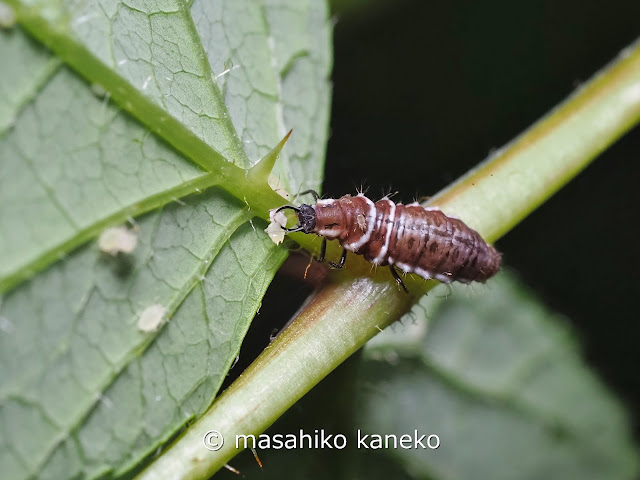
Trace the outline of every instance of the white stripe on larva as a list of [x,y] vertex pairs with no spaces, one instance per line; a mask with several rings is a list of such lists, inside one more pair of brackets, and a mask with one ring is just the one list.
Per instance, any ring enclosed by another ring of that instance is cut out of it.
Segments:
[[334,199],[318,199],[316,203],[318,205],[329,205],[334,204],[336,200]]
[[[393,229],[393,223],[395,219],[395,215],[396,207],[395,203],[388,199],[386,199],[389,204],[390,208],[388,219],[387,221],[385,242],[381,248],[379,254],[373,261],[374,264],[378,264],[383,262],[385,257],[387,253],[390,240],[391,233]],[[384,217],[380,220],[384,221]]]
[[[383,214],[378,214],[376,208],[376,218],[375,225],[374,229],[379,233],[385,219]],[[379,265],[380,263],[377,258],[372,259],[374,260],[370,260],[373,265]],[[386,197],[382,199],[386,201]]]
[[443,283],[451,283],[452,280],[451,277],[444,274],[437,274],[435,275],[435,279],[436,279]]
[[363,235],[355,242],[345,245],[347,249],[355,252],[369,241],[374,228],[377,214],[376,208],[374,203],[364,195],[360,194],[356,196],[365,199],[369,207],[369,211],[367,213],[366,224],[367,222],[367,232]]
[[317,232],[318,235],[332,239],[335,238],[339,237],[339,236],[341,232],[339,229],[322,229]]
[[[422,207],[427,211],[436,211],[444,213],[439,207],[435,206],[430,206],[428,207]],[[459,218],[448,214],[444,214],[449,218],[454,219],[459,219]]]
[[414,273],[427,280],[431,279],[433,278],[433,274],[421,268],[417,267],[416,266]]
[[411,266],[405,263],[399,262],[398,261],[395,265],[402,270],[407,273],[412,273],[414,272],[414,268]]

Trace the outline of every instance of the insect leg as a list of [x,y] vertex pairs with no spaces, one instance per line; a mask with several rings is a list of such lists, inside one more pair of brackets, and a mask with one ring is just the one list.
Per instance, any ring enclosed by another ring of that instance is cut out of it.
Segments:
[[329,265],[333,268],[340,269],[338,268],[343,268],[346,260],[347,254],[347,249],[343,249],[343,250],[339,263],[337,264],[333,262],[329,262]]
[[394,265],[389,265],[392,274],[398,285],[402,287],[405,292],[405,293],[409,293],[408,290],[400,276],[399,276],[397,271]]
[[303,196],[301,195],[311,194],[314,198],[314,199],[316,202],[319,198],[320,197],[318,193],[314,190],[310,189],[300,193],[296,196]]
[[320,255],[316,258],[317,261],[321,263],[325,261],[326,251],[327,242],[327,238],[323,238],[320,251]]

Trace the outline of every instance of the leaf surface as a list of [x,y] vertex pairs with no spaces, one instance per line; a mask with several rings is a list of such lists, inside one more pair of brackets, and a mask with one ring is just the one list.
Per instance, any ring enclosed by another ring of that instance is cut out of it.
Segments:
[[[212,190],[200,196],[189,197],[184,205],[172,205],[142,218],[138,225],[139,246],[129,259],[106,257],[92,244],[49,269],[3,299],[2,314],[9,327],[1,337],[2,371],[1,393],[3,432],[15,432],[3,439],[22,466],[12,478],[34,474],[42,468],[75,466],[91,477],[103,467],[134,461],[209,405],[238,351],[241,341],[275,269],[286,254],[270,242],[263,233],[247,224],[248,213],[227,196]],[[167,324],[141,358],[139,352],[153,340],[156,334],[141,332],[136,324],[142,310],[158,303],[167,310]],[[32,436],[39,438],[38,452],[32,452]],[[54,468],[54,477],[74,474]]]
[[[247,168],[268,152],[292,126],[297,131],[276,168],[283,184],[296,189],[320,184],[328,113],[329,30],[323,2],[169,2],[12,2],[21,25],[53,50],[48,52],[17,28],[0,31],[0,53],[5,64],[16,65],[0,81],[0,292],[5,292],[0,303],[0,463],[7,478],[52,478],[112,476],[140,468],[141,462],[209,406],[238,353],[242,339],[268,285],[286,253],[266,238],[263,221],[252,220],[258,184],[226,184],[221,170],[231,163]],[[107,256],[93,241],[106,227],[125,224],[138,238],[137,248],[129,255]],[[137,322],[149,306],[164,311],[156,331],[141,331]],[[313,95],[306,95],[306,85],[315,85]],[[271,32],[291,21],[289,30]]]

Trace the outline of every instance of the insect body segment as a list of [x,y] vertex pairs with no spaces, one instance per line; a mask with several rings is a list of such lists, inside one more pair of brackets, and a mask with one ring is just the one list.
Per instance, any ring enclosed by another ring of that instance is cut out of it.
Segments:
[[363,256],[374,265],[390,265],[397,282],[406,289],[393,266],[407,273],[414,273],[426,279],[436,279],[445,283],[456,281],[468,283],[472,281],[485,281],[499,270],[502,256],[490,245],[486,243],[478,233],[456,218],[449,217],[437,209],[427,209],[416,203],[408,205],[396,204],[386,197],[375,203],[361,194],[354,197],[347,195],[337,199],[316,200],[316,205],[286,206],[279,209],[293,209],[298,214],[298,225],[287,231],[301,231],[305,233],[315,233],[325,238],[319,260],[323,262],[326,239],[337,239],[345,250],[338,267],[343,266],[347,250]]

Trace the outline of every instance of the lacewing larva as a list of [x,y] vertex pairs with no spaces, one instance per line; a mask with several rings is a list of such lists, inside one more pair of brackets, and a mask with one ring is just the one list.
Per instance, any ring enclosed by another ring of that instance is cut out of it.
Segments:
[[281,228],[288,232],[314,233],[324,238],[318,261],[325,261],[326,240],[336,239],[344,247],[339,263],[329,263],[336,268],[344,267],[348,251],[361,255],[375,265],[389,266],[394,278],[403,289],[407,290],[396,268],[406,273],[414,273],[425,279],[436,279],[445,283],[456,281],[467,283],[474,281],[484,282],[499,271],[502,256],[476,232],[460,220],[446,215],[437,208],[426,208],[417,203],[407,205],[397,204],[386,197],[374,202],[362,194],[353,197],[349,195],[336,199],[319,199],[315,191],[306,191],[313,195],[316,201],[314,205],[303,204],[297,207],[287,205],[274,210],[272,217],[287,209],[293,210],[297,215],[298,225],[288,228],[280,223]]

